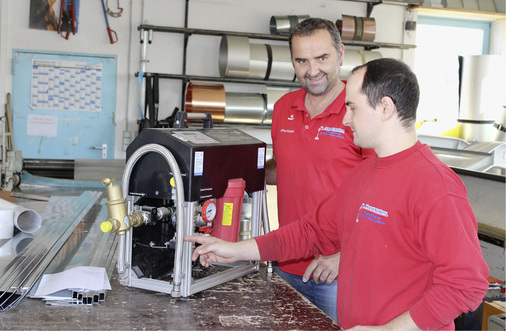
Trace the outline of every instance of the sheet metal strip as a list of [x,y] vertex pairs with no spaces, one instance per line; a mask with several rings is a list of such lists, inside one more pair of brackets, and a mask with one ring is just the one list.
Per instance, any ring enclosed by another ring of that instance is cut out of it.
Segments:
[[[118,242],[116,233],[105,233],[100,230],[100,224],[108,218],[108,213],[105,204],[107,200],[103,199],[100,205],[96,205],[88,214],[84,220],[79,224],[58,254],[46,269],[44,274],[51,274],[61,272],[71,268],[82,266],[103,267],[110,280],[115,266]],[[65,290],[63,295],[69,298],[60,300],[57,294],[54,299],[50,298],[43,298],[47,305],[67,306],[70,305],[95,305],[105,302],[106,290],[100,291],[75,291]],[[28,296],[38,298],[35,295],[39,281],[32,288]]]
[[[53,213],[50,217],[57,217],[40,229],[35,238],[30,245],[17,256],[13,260],[5,269],[0,279],[0,311],[10,308],[15,307],[19,302],[29,291],[62,247],[77,226],[95,204],[102,194],[101,192],[92,192],[86,191],[77,199],[74,205],[69,206],[71,210],[70,218],[64,214]],[[69,218],[74,221],[68,222]]]

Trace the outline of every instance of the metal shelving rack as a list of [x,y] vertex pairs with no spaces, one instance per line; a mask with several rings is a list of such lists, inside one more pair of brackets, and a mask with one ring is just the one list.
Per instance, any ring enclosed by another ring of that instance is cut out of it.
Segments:
[[[182,96],[183,94],[181,109],[184,109],[184,99],[186,84],[190,81],[206,81],[232,83],[259,84],[268,86],[287,87],[296,87],[300,86],[298,82],[292,82],[277,80],[271,80],[249,79],[188,75],[186,73],[186,64],[188,40],[191,35],[226,36],[235,36],[266,40],[281,41],[288,41],[289,36],[285,35],[250,33],[190,28],[188,26],[189,4],[189,0],[185,0],[185,16],[184,27],[173,27],[142,24],[137,27],[140,32],[143,49],[141,59],[141,71],[143,71],[145,76],[149,76],[157,74],[159,78],[182,80]],[[150,37],[152,32],[175,33],[184,34],[183,59],[183,63],[182,74],[153,73],[144,71],[147,46],[150,42]],[[342,40],[343,45],[363,47],[367,50],[382,48],[411,49],[417,46],[412,45],[378,42],[370,42],[351,40]],[[417,6],[421,5],[422,0],[389,1],[375,0],[343,0],[350,1],[367,3],[367,16],[369,17],[374,7],[381,4],[394,4],[408,6]]]

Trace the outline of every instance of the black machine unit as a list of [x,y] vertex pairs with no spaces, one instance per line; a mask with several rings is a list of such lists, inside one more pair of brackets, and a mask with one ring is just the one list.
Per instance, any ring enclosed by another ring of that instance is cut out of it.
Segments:
[[248,262],[223,272],[223,278],[213,277],[192,280],[191,243],[181,240],[186,235],[208,235],[209,223],[203,222],[202,211],[211,201],[215,202],[224,195],[230,180],[241,179],[245,181],[245,193],[251,198],[252,212],[251,219],[244,218],[250,225],[252,238],[260,234],[265,181],[265,164],[266,144],[236,128],[145,128],[127,148],[127,164],[125,171],[123,187],[128,203],[128,214],[142,219],[142,224],[132,227],[130,222],[126,225],[127,229],[121,239],[126,244],[120,247],[118,269],[123,283],[130,286],[170,293],[174,296],[186,296],[217,284],[258,270],[258,262]]
[[[180,168],[184,183],[185,201],[200,201],[208,199],[222,197],[227,187],[228,179],[243,178],[246,182],[246,191],[250,193],[264,189],[265,159],[266,144],[259,140],[237,129],[231,128],[221,128],[219,129],[146,129],[127,147],[127,159],[141,146],[152,143],[158,144],[166,148],[174,155]],[[150,153],[143,156],[136,164],[132,171],[129,189],[129,194],[140,196],[151,199],[171,199],[170,181],[172,175],[166,161],[160,154]]]

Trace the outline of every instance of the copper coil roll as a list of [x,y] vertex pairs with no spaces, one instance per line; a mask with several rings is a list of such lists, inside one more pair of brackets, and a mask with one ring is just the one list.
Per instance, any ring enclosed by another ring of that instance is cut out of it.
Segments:
[[214,123],[230,123],[253,124],[271,124],[274,104],[282,95],[296,89],[294,88],[279,88],[267,87],[267,94],[259,93],[249,93],[225,92],[223,84],[212,84],[190,83],[187,87],[185,103],[186,112],[210,112]]
[[210,112],[214,123],[223,123],[225,119],[226,95],[224,85],[217,84],[189,83],[186,90],[185,109],[188,112]]
[[336,21],[336,25],[340,33],[343,40],[351,40],[370,41],[374,41],[376,32],[376,23],[374,18],[366,17],[360,17],[354,16],[342,15],[342,19]]

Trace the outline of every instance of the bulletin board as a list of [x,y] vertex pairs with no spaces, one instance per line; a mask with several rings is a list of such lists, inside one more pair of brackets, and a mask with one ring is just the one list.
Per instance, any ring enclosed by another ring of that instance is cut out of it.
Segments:
[[110,55],[94,55],[23,50],[14,50],[13,51],[13,78],[12,101],[13,134],[15,149],[23,151],[23,158],[50,159],[101,158],[114,158],[115,117],[116,101],[117,57]]

